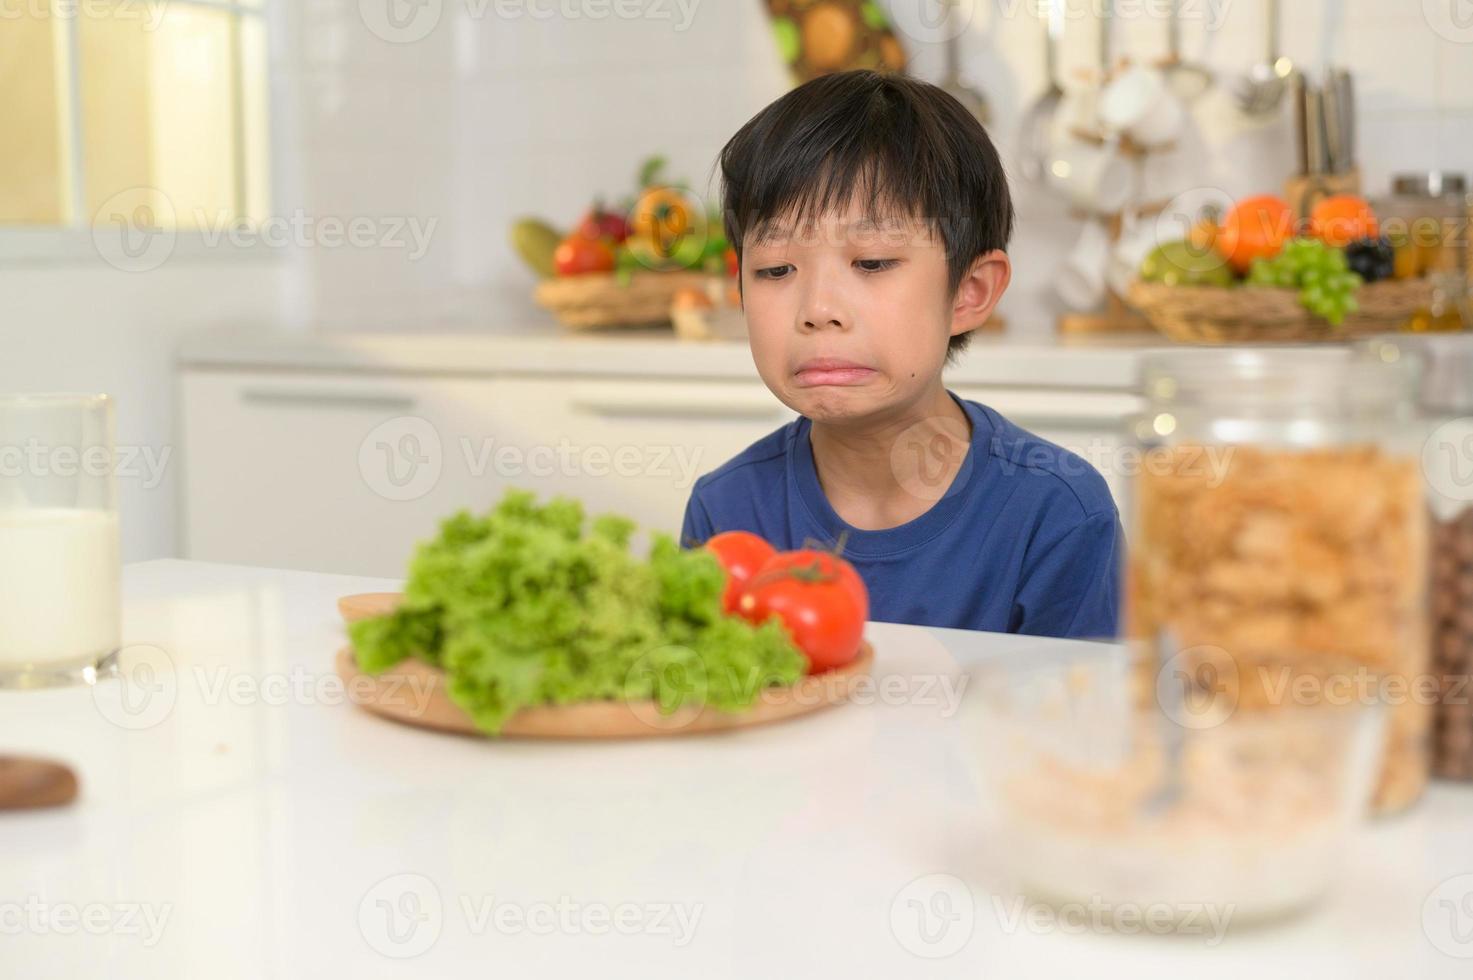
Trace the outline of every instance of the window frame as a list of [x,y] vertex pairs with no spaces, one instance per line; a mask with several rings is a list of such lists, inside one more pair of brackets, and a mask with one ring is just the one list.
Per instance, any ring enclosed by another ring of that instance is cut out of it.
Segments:
[[[69,223],[53,225],[0,224],[0,270],[82,264],[96,262],[99,254],[93,240],[94,228],[86,211],[80,97],[81,65],[78,23],[81,13],[57,19],[66,32],[67,66],[66,76],[67,91],[59,95],[58,103],[63,107],[68,132],[68,191],[73,205]],[[214,232],[176,228],[170,259],[192,262],[281,261],[280,251],[256,239],[241,244],[222,237],[213,243]],[[257,18],[264,29],[269,49],[280,34],[282,10],[277,0],[166,0],[165,17],[169,7],[192,7],[222,10],[238,18]],[[230,83],[234,120],[235,192],[237,207],[245,200],[245,128],[241,30],[231,30],[235,69]],[[268,143],[265,165],[273,199],[282,168],[278,158],[281,132],[276,87],[269,71],[266,91]]]

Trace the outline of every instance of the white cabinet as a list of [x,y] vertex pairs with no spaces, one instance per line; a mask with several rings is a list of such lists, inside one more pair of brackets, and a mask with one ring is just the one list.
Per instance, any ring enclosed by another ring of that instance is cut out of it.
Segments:
[[185,502],[183,537],[187,558],[379,576],[402,576],[415,543],[433,534],[440,520],[459,508],[486,509],[510,486],[528,487],[541,495],[565,493],[582,499],[591,513],[612,511],[628,515],[645,527],[677,533],[692,482],[793,416],[758,382],[534,378],[300,374],[195,369],[184,372],[181,383]]

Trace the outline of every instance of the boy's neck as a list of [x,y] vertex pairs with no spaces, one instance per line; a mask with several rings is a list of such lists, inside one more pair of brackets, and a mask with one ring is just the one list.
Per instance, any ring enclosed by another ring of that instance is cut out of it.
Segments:
[[853,424],[811,423],[810,436],[815,468],[821,488],[835,512],[851,526],[869,531],[896,527],[923,515],[942,497],[960,469],[970,443],[972,428],[970,419],[939,382],[922,398],[885,416]]

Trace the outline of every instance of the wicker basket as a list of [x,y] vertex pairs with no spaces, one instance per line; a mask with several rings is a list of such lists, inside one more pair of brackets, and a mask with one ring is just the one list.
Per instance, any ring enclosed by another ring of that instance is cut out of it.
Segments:
[[545,280],[537,285],[534,295],[536,302],[553,313],[563,325],[574,328],[669,325],[672,299],[683,288],[704,288],[707,276],[693,272],[641,272],[634,274],[627,285],[620,284],[613,274],[590,274]]
[[1233,288],[1167,285],[1137,281],[1130,286],[1128,299],[1162,334],[1184,343],[1252,343],[1340,341],[1367,334],[1398,330],[1411,315],[1431,302],[1433,288],[1428,280],[1383,281],[1362,287],[1355,295],[1360,309],[1337,328],[1306,310],[1300,303],[1297,290],[1249,286]]

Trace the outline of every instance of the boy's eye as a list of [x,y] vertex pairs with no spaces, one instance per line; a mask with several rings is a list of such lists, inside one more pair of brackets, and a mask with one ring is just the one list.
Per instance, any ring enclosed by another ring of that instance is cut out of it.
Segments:
[[862,271],[868,273],[880,272],[898,265],[898,260],[890,259],[863,259],[855,261],[855,265]]
[[781,265],[757,269],[754,273],[755,277],[761,279],[770,279],[775,280],[783,278],[794,268],[788,264]]

